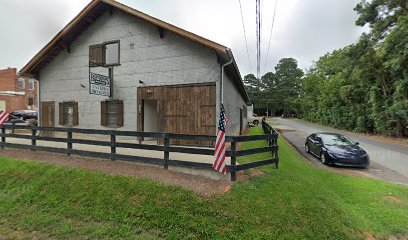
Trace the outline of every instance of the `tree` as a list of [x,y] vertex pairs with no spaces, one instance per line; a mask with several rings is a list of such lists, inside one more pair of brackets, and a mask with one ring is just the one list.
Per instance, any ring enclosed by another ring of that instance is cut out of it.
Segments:
[[261,106],[262,101],[260,84],[260,80],[257,79],[254,74],[249,74],[244,77],[243,81],[248,94],[251,100],[252,104],[254,104],[255,108],[254,110],[259,114],[259,111],[257,111]]
[[364,0],[356,6],[354,10],[360,15],[356,23],[359,27],[368,24],[372,30],[372,32],[377,39],[381,39],[385,37],[395,26],[398,21],[399,17],[408,15],[408,1],[404,0]]
[[364,1],[356,7],[360,15],[358,23],[362,25],[369,23],[372,28],[370,32],[361,36],[358,42],[322,56],[307,73],[303,81],[303,90],[305,94],[298,103],[303,117],[312,121],[318,122],[340,128],[344,128],[360,132],[377,133],[396,136],[408,136],[407,128],[408,124],[408,18],[402,4],[407,2],[378,0]]
[[299,99],[302,94],[301,79],[304,74],[302,70],[298,68],[297,61],[292,58],[282,58],[275,68],[275,72],[269,72],[262,76],[259,80],[252,74],[246,75],[244,78],[244,83],[252,101],[254,103],[256,112],[262,115],[270,110],[274,111],[277,114],[283,114],[291,115],[296,109],[295,105],[297,99]]
[[280,60],[275,68],[274,81],[269,93],[271,98],[275,99],[275,106],[280,110],[286,115],[291,115],[295,109],[294,104],[296,99],[300,98],[302,94],[302,90],[301,86],[302,78],[304,74],[302,70],[298,68],[298,65],[296,60],[292,58],[284,58]]
[[296,59],[290,58],[284,58],[279,61],[274,72],[267,72],[259,81],[253,74],[245,76],[245,82],[250,96],[257,108],[264,112],[266,107],[271,108],[278,114],[284,114],[288,115],[295,113],[309,120],[354,131],[408,137],[408,0],[362,0],[355,8],[359,16],[356,24],[362,26],[369,24],[371,29],[369,33],[364,33],[356,43],[334,51],[321,56],[307,72],[305,76],[302,70],[298,68]]

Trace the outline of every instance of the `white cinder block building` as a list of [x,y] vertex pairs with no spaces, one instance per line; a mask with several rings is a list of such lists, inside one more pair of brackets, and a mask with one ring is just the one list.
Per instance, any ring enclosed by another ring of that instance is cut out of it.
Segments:
[[229,121],[228,134],[239,134],[246,122],[247,107],[249,100],[238,69],[231,51],[226,47],[135,10],[112,0],[93,0],[87,7],[51,40],[19,73],[23,75],[36,77],[40,83],[40,125],[47,127],[70,127],[155,132],[169,132],[195,134],[215,135],[220,105],[222,88],[224,92],[224,104]]

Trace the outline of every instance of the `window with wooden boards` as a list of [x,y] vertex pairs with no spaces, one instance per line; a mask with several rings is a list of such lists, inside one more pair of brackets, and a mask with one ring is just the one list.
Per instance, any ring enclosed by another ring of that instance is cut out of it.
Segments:
[[64,126],[78,126],[79,122],[78,109],[78,102],[71,101],[69,102],[60,102],[59,105],[59,125]]
[[105,67],[116,66],[120,65],[120,42],[118,41],[109,41],[111,42],[106,42],[101,44],[91,45],[89,48],[89,66],[92,67],[98,67],[102,66]]
[[94,45],[91,45],[89,48],[89,63],[90,67],[104,66],[103,65],[104,62],[103,57],[103,48],[104,48],[103,44],[98,44]]
[[123,101],[119,100],[109,100],[105,101],[101,101],[101,126],[116,128],[123,127],[124,123],[124,120]]

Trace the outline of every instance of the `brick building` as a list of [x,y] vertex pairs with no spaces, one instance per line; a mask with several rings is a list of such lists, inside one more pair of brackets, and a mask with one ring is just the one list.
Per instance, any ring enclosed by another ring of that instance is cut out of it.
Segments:
[[38,105],[37,90],[38,86],[38,82],[33,79],[17,75],[17,68],[7,68],[9,69],[0,70],[0,111],[4,111],[11,112],[18,110],[22,110],[31,109],[36,110]]

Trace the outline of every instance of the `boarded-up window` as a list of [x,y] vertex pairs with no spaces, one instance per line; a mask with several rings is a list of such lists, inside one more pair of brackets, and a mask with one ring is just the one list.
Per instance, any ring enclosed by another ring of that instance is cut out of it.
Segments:
[[117,100],[108,100],[110,101],[105,101],[101,102],[101,124],[102,126],[118,128],[116,127],[122,127],[124,123],[123,116],[124,115],[123,110],[123,101]]
[[61,102],[63,103],[59,103],[59,124],[63,126],[76,126],[79,124],[78,109],[78,103],[76,102]]
[[98,45],[93,45],[89,47],[89,63],[90,67],[102,66],[104,62],[103,59],[103,48],[104,50],[103,44],[96,44]]

